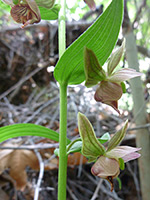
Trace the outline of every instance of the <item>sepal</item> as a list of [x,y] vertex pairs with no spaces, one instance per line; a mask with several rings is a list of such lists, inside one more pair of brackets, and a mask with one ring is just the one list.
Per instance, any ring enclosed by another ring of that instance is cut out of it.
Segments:
[[82,154],[88,158],[93,161],[99,156],[104,154],[105,150],[104,146],[100,143],[96,137],[92,126],[88,119],[83,114],[79,113],[78,114],[78,121],[79,131],[82,141]]
[[108,76],[110,76],[113,72],[116,67],[119,63],[123,54],[125,47],[125,40],[124,40],[121,46],[121,47],[118,48],[111,56],[109,61],[108,62],[107,68]]
[[106,74],[102,67],[101,67],[95,54],[92,50],[87,48],[88,47],[85,47],[84,52],[84,61],[85,59],[84,65],[84,69],[86,78],[85,85],[87,87],[91,87],[95,85],[99,82],[106,79]]
[[115,82],[119,82],[119,83],[127,80],[130,79],[141,76],[143,74],[141,73],[136,71],[136,70],[128,68],[123,68],[125,69],[121,69],[117,71],[109,77],[108,78],[109,81]]
[[115,134],[111,139],[108,144],[107,152],[112,150],[113,149],[118,145],[119,145],[125,136],[128,124],[128,119],[125,123],[124,127],[116,133]]

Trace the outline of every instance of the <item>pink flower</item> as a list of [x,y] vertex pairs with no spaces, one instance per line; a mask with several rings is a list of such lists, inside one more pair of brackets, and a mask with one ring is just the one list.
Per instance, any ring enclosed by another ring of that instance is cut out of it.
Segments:
[[112,192],[114,187],[113,183],[113,179],[118,177],[118,176],[120,173],[120,163],[119,159],[122,158],[124,162],[129,162],[127,161],[133,160],[140,157],[140,154],[135,152],[138,151],[142,148],[136,148],[128,146],[118,146],[116,147],[110,151],[106,151],[105,155],[100,156],[92,167],[91,170],[92,174],[101,178],[105,179],[109,181],[111,185],[111,190]]
[[111,185],[111,192],[113,189],[113,179],[117,177],[120,173],[120,169],[124,170],[124,163],[129,162],[127,161],[133,160],[140,157],[140,153],[136,153],[142,148],[136,148],[128,146],[118,146],[125,136],[128,125],[128,121],[125,122],[124,126],[120,130],[115,133],[113,137],[109,140],[107,147],[107,149],[103,146],[97,138],[96,138],[94,130],[90,122],[89,121],[83,114],[79,113],[78,115],[78,119],[79,131],[82,141],[82,149],[81,151],[83,155],[87,157],[89,162],[97,161],[94,164],[91,169],[92,174],[101,178],[105,179],[109,181]]
[[97,58],[93,51],[87,48],[85,48],[85,68],[84,66],[86,79],[85,84],[85,86],[90,87],[94,85],[98,84],[98,88],[97,89],[94,97],[96,101],[104,103],[112,107],[119,113],[120,113],[118,109],[118,101],[121,97],[123,93],[122,86],[122,82],[142,75],[141,73],[137,72],[133,69],[130,69],[126,68],[115,71],[115,69],[120,61],[121,58],[124,51],[125,45],[125,41],[124,41],[121,47],[116,50],[111,56],[108,62],[107,67],[107,72],[104,71],[102,67],[99,63]]

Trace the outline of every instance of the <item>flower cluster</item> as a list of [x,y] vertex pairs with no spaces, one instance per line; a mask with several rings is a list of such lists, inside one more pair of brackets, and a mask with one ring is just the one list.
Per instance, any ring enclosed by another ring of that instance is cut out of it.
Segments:
[[134,69],[126,68],[115,71],[115,69],[119,63],[123,54],[125,46],[125,41],[123,41],[122,46],[115,51],[110,58],[107,65],[107,72],[104,71],[102,67],[99,63],[97,58],[93,51],[87,48],[85,48],[85,68],[84,66],[86,79],[85,84],[85,86],[90,87],[91,87],[98,84],[98,87],[95,93],[94,97],[96,101],[104,103],[111,106],[112,107],[119,113],[120,113],[118,109],[118,101],[121,97],[123,93],[122,84],[123,86],[123,81],[136,77],[141,76],[141,73],[135,71]]
[[127,120],[124,126],[120,131],[116,132],[114,136],[112,137],[108,143],[108,144],[107,148],[104,147],[96,137],[92,126],[88,119],[82,114],[80,112],[78,115],[78,121],[79,131],[82,141],[82,154],[88,158],[90,163],[91,162],[95,162],[91,169],[92,174],[101,178],[108,180],[111,184],[111,192],[113,189],[113,179],[118,177],[120,173],[120,169],[124,170],[124,163],[129,162],[127,161],[133,160],[140,157],[140,153],[135,152],[140,150],[142,148],[138,148],[127,146],[118,146],[121,142],[125,136],[128,124]]

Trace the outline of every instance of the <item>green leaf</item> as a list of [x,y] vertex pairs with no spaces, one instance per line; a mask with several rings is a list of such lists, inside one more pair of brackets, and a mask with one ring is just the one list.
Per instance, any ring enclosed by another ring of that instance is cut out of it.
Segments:
[[128,124],[128,119],[125,123],[125,124],[121,130],[120,130],[116,133],[115,134],[111,139],[108,144],[107,152],[112,150],[113,149],[118,145],[119,145],[119,144],[123,139],[125,136]]
[[84,56],[85,63],[84,66],[85,73],[86,79],[85,86],[88,87],[92,87],[92,86],[97,84],[99,82],[103,80],[105,80],[106,76],[105,72],[101,66],[100,65],[96,56],[93,51],[85,47]]
[[104,154],[105,150],[103,145],[98,141],[96,137],[92,126],[88,119],[83,114],[79,113],[78,114],[78,121],[79,131],[82,141],[82,154],[87,157],[91,159],[89,160],[94,160],[99,156]]
[[110,136],[109,133],[105,133],[101,138],[98,138],[98,141],[102,144],[103,144],[109,140],[110,140]]
[[[28,123],[26,124],[16,124],[5,126],[0,128],[0,142],[2,142],[8,139],[16,137],[25,136],[36,136],[43,137],[59,142],[59,134],[56,132],[43,126]],[[67,141],[68,145],[71,142],[68,138]]]
[[64,82],[68,84],[78,84],[84,81],[85,80],[84,65],[84,58],[83,60],[84,48],[85,46],[93,51],[98,59],[99,62],[102,67],[104,63],[105,63],[113,49],[115,44],[118,37],[119,32],[122,20],[123,10],[123,0],[113,0],[106,10],[95,22],[91,27],[87,29],[87,31],[80,36],[65,52],[61,57],[56,66],[54,72],[55,79],[60,83]]
[[58,19],[58,14],[61,7],[60,4],[56,4],[51,8],[53,9],[47,9],[43,7],[41,7],[39,6],[40,13],[41,15],[41,19],[46,20],[54,20]]

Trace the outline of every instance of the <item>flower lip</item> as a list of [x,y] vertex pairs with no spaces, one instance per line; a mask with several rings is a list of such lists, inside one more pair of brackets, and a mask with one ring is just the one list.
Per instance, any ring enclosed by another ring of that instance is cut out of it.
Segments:
[[119,110],[118,109],[118,101],[121,97],[123,92],[122,89],[121,85],[120,85],[117,83],[106,81],[101,81],[101,84],[100,82],[99,86],[96,91],[94,97],[96,101],[104,103],[111,106],[112,107],[120,114]]
[[111,190],[112,192],[114,187],[113,180],[114,178],[118,177],[118,176],[120,172],[120,168],[119,163],[116,159],[112,158],[109,158],[104,156],[100,156],[93,166],[92,166],[91,170],[92,174],[101,178],[108,180],[111,185]]
[[109,158],[104,156],[100,156],[93,166],[92,166],[91,170],[92,174],[99,177],[107,179],[105,178],[109,177],[116,178],[119,174],[120,172],[119,167],[119,163],[116,159],[112,158]]

